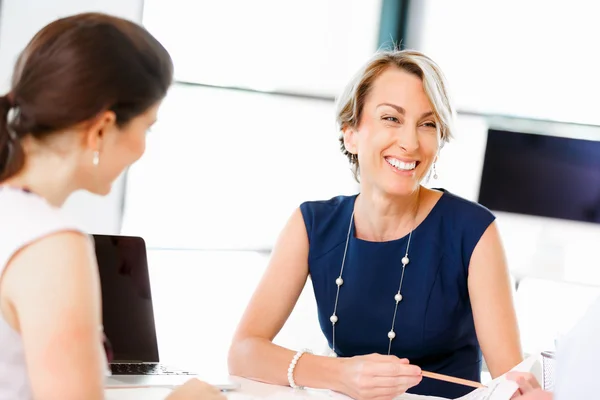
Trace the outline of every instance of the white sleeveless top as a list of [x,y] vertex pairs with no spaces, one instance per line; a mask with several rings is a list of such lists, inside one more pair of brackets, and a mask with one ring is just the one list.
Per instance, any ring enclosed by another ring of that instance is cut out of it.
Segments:
[[[78,226],[69,220],[61,209],[53,207],[42,198],[36,195],[14,188],[0,186],[0,278],[9,260],[16,252],[36,240],[53,233],[69,230],[84,231]],[[0,400],[28,400],[32,399],[21,338],[17,332],[8,325],[0,311]]]

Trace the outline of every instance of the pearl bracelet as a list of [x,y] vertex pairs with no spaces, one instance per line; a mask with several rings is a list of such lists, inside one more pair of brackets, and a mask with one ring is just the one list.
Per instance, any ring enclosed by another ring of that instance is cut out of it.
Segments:
[[293,376],[296,365],[301,356],[306,353],[311,354],[313,352],[308,349],[304,349],[299,351],[298,351],[293,358],[289,366],[287,375],[289,384],[291,388],[296,389],[304,389],[304,387],[299,386],[295,384],[294,378]]

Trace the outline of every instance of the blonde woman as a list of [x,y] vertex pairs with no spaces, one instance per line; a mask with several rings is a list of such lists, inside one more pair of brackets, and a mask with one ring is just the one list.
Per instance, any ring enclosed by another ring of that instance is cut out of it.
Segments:
[[[104,397],[104,380],[107,367],[107,357],[102,346],[101,300],[97,267],[90,238],[62,212],[61,206],[75,190],[85,190],[102,196],[108,193],[114,180],[144,153],[146,132],[155,121],[158,109],[171,83],[173,67],[169,54],[146,30],[132,22],[102,14],[85,13],[54,21],[38,32],[22,53],[16,65],[10,92],[0,98],[0,400],[96,400]],[[215,400],[224,398],[218,390],[194,379],[174,391],[169,399],[192,399]]]
[[[494,216],[485,208],[441,189],[433,191],[422,186],[423,181],[436,174],[436,163],[442,147],[452,136],[453,109],[442,72],[430,58],[416,51],[390,51],[376,53],[349,83],[338,101],[337,116],[342,151],[347,157],[360,184],[360,194],[304,203],[291,216],[274,249],[269,266],[240,323],[230,349],[229,366],[231,373],[262,381],[296,387],[330,388],[358,399],[391,399],[405,391],[454,398],[469,392],[471,388],[421,377],[423,370],[479,381],[483,354],[493,377],[501,375],[523,360],[506,263]],[[337,358],[319,356],[278,347],[271,342],[292,311],[309,275],[312,279],[322,330]]]

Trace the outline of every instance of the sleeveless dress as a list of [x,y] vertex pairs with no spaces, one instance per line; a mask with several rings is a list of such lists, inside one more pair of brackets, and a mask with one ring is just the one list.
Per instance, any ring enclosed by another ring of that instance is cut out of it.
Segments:
[[[0,279],[2,278],[4,270],[11,258],[20,250],[33,242],[53,233],[64,231],[74,231],[83,232],[82,228],[68,219],[60,209],[53,207],[42,198],[19,189],[4,186],[0,186]],[[4,319],[0,312],[0,400],[31,400],[32,396],[21,337]]]
[[[396,334],[391,347],[391,354],[406,359],[425,370],[480,382],[482,356],[475,329],[467,282],[470,259],[474,249],[483,234],[496,217],[482,206],[439,189],[443,193],[431,212],[412,234],[407,265],[402,286],[402,299],[398,306],[394,330]],[[350,234],[336,314],[338,318],[335,328],[335,352],[340,358],[374,353],[387,354],[389,345],[388,332],[390,331],[402,269],[401,261],[406,251],[408,236],[387,242],[373,242],[357,239],[352,225]],[[351,217],[357,195],[336,197],[326,201],[304,202],[300,207],[309,237],[309,271],[316,298],[321,329],[332,347],[332,325],[330,318],[333,313],[337,290],[336,279],[339,275]],[[420,384],[410,389],[409,393],[455,398],[469,393],[473,388],[426,378]]]

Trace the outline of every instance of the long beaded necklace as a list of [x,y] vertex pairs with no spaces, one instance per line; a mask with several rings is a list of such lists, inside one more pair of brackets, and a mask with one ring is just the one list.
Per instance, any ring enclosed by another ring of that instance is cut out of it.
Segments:
[[[352,212],[348,229],[342,261],[340,273],[338,277],[335,281],[337,287],[336,296],[333,313],[330,318],[330,322],[332,323],[332,349],[334,355],[335,353],[335,326],[339,319],[337,311],[340,289],[344,282],[343,278],[343,274],[349,241],[354,220],[354,212]],[[402,270],[398,291],[394,296],[395,306],[390,330],[387,335],[389,341],[387,354],[390,355],[392,343],[396,335],[395,331],[395,327],[398,305],[402,301],[403,297],[401,293],[404,275],[406,266],[409,264],[410,260],[408,256],[412,235],[414,228],[409,233],[405,254],[401,260]]]

